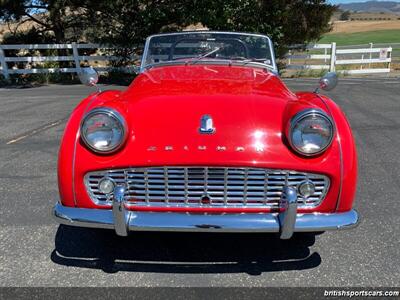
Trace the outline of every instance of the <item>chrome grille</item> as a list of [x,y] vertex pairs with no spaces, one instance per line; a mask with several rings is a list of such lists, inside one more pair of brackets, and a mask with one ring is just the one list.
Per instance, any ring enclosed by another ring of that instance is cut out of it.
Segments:
[[150,167],[148,168],[135,168],[108,170],[88,173],[85,177],[85,183],[90,197],[97,205],[111,205],[111,195],[107,195],[100,192],[98,186],[100,180],[107,177],[111,179],[118,185],[123,185],[127,187],[126,199],[130,205],[146,206],[195,207],[242,207],[251,208],[255,207],[268,208],[275,208],[279,207],[282,190],[286,184],[296,188],[302,181],[311,180],[315,186],[315,193],[306,199],[299,196],[298,201],[299,207],[313,207],[318,205],[323,199],[329,187],[329,178],[324,175],[282,170],[254,168],[216,167]]

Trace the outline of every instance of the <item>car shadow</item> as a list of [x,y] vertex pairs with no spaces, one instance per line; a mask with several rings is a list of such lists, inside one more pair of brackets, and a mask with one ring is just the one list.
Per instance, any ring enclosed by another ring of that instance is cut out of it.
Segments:
[[127,238],[116,236],[112,230],[92,229],[60,225],[57,231],[55,239],[55,248],[51,254],[52,261],[60,265],[96,269],[100,269],[108,273],[115,273],[119,271],[166,273],[246,273],[252,275],[259,275],[265,272],[309,269],[317,267],[321,262],[321,257],[317,252],[311,253],[310,248],[315,242],[315,234],[298,234],[289,240],[280,240],[276,234],[208,233],[171,233],[149,232],[133,232]]

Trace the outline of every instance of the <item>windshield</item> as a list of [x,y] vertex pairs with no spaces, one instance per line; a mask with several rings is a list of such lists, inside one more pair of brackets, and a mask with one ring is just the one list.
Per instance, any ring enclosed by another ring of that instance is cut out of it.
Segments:
[[159,65],[190,64],[212,63],[223,64],[254,65],[268,68],[272,70],[276,71],[276,65],[271,41],[267,36],[252,34],[228,32],[210,32],[199,31],[195,32],[183,32],[167,34],[154,35],[147,39],[141,66],[142,71],[148,67]]

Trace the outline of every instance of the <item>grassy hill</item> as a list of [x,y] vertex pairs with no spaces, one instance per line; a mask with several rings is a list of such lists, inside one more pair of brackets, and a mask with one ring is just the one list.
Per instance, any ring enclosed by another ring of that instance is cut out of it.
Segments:
[[381,12],[400,13],[400,5],[398,2],[392,1],[367,1],[365,2],[355,3],[341,4],[339,5],[340,9],[345,10],[353,11],[372,12]]
[[400,43],[400,29],[392,29],[390,30],[382,30],[374,31],[358,32],[348,33],[344,32],[325,35],[318,43],[327,43],[336,42],[338,46],[353,45],[373,43]]

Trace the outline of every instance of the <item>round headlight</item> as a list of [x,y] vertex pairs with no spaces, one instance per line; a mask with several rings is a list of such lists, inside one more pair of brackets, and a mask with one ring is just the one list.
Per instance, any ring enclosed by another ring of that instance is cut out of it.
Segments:
[[289,132],[289,141],[294,150],[299,153],[307,156],[316,155],[327,149],[331,144],[333,137],[333,123],[331,120],[323,111],[313,109],[303,111],[294,116],[291,122]]
[[125,140],[126,134],[126,125],[125,121],[119,113],[112,109],[108,108],[96,108],[91,111],[85,116],[81,125],[81,136],[85,144],[91,149],[96,152],[103,153],[109,153],[117,150],[122,145]]

